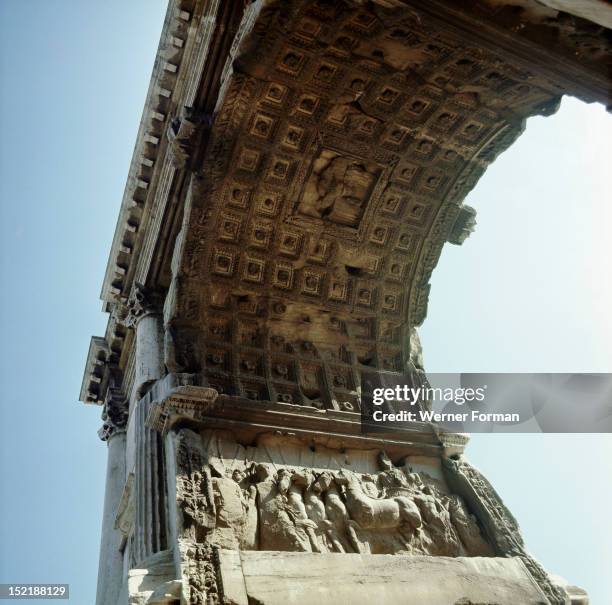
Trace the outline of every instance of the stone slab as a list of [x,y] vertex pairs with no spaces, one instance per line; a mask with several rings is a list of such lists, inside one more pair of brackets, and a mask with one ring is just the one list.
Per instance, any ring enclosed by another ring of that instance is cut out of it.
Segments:
[[485,604],[506,605],[545,605],[550,603],[529,575],[519,558],[442,557],[390,555],[323,554],[262,551],[242,552],[221,550],[220,557],[223,588],[226,601],[235,605],[299,605],[450,605]]

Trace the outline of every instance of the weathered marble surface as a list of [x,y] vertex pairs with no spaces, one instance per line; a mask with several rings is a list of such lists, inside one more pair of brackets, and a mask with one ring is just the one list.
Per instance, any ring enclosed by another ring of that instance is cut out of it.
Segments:
[[[563,93],[590,101],[609,102],[609,30],[550,8],[571,4],[561,0],[409,0],[259,0],[254,2],[170,1],[101,296],[110,319],[104,336],[92,339],[80,400],[104,406],[101,437],[110,443],[98,605],[155,604],[194,605],[304,603],[539,604],[569,605],[570,597],[527,552],[516,522],[486,479],[461,457],[466,440],[425,423],[399,435],[362,433],[359,412],[375,387],[391,382],[421,384],[427,380],[417,331],[426,316],[430,277],[446,241],[460,245],[474,228],[476,213],[463,202],[491,162],[520,135],[529,116],[553,114]],[[589,17],[599,2],[588,0],[576,14]],[[159,395],[165,383],[174,383],[173,396]],[[585,602],[574,590],[572,604]]]
[[113,605],[120,603],[125,603],[129,605],[177,605],[182,589],[182,584],[176,577],[172,551],[162,551],[141,562],[139,566],[128,571],[127,577],[121,589],[118,600],[112,601]]
[[182,514],[206,527],[206,541],[221,549],[314,552],[319,553],[422,554],[452,556],[491,556],[495,553],[483,535],[477,520],[461,497],[449,490],[435,458],[417,458],[413,464],[408,455],[395,464],[383,450],[335,450],[323,447],[307,447],[294,437],[266,434],[261,436],[256,446],[245,448],[224,432],[204,430],[201,435],[186,428],[169,437],[176,453],[177,497]]
[[99,564],[98,573],[98,583],[96,601],[98,605],[115,605],[118,597],[118,586],[114,579],[121,576],[123,569],[123,557],[120,551],[122,540],[122,534],[114,525],[124,485],[125,469],[125,447],[126,437],[125,430],[115,432],[108,437],[108,456],[105,497],[103,513]]
[[290,553],[220,551],[220,558],[225,596],[233,605],[290,605],[371,605],[376,603],[411,605],[544,605],[550,603],[530,577],[520,560],[515,558],[462,558],[347,554],[339,556]]

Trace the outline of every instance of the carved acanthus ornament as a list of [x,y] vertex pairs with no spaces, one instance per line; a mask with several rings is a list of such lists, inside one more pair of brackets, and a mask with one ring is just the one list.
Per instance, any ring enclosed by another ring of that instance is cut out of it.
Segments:
[[125,431],[128,418],[128,402],[121,390],[114,387],[109,387],[106,400],[103,407],[102,415],[103,425],[98,431],[98,435],[102,441],[106,441],[114,434]]
[[178,168],[183,168],[187,167],[201,140],[205,131],[210,128],[212,121],[212,116],[205,114],[199,114],[190,107],[184,107],[180,115],[170,122],[167,133],[170,154],[174,164]]
[[417,330],[426,317],[431,277],[445,243],[462,244],[475,227],[475,211],[463,202],[492,161],[522,134],[527,117],[554,113],[563,93],[601,101],[609,46],[605,29],[543,7],[534,0],[487,0],[335,1],[301,0],[219,3],[172,0],[149,100],[104,290],[106,309],[112,313],[105,337],[92,340],[81,396],[84,402],[104,403],[101,439],[125,430],[129,408],[123,393],[132,393],[134,465],[117,507],[116,528],[123,535],[132,569],[159,554],[172,575],[169,594],[152,595],[149,603],[176,602],[192,605],[226,604],[220,567],[223,553],[273,551],[307,554],[308,561],[330,553],[366,560],[380,554],[419,559],[467,558],[474,566],[513,556],[531,586],[535,580],[552,605],[565,605],[569,599],[526,551],[517,524],[483,475],[460,458],[468,436],[442,432],[428,422],[377,434],[361,424],[362,403],[380,384],[428,385]]
[[[421,384],[426,378],[415,362],[410,342],[426,314],[430,278],[445,242],[461,243],[474,228],[474,211],[462,202],[493,159],[518,137],[528,116],[550,113],[559,101],[559,90],[492,48],[484,48],[399,2],[381,5],[346,2],[331,3],[294,1],[253,6],[236,44],[205,147],[197,158],[181,234],[181,256],[173,261],[172,304],[165,315],[167,366],[202,376],[200,384],[223,394],[259,401],[292,403],[310,408],[360,412],[361,398],[389,374],[400,382]],[[187,113],[171,127],[171,144],[184,160],[201,119]]]
[[465,241],[474,230],[476,225],[476,211],[471,207],[467,205],[462,205],[460,208],[448,238],[449,242],[456,245],[462,245]]
[[139,321],[146,316],[153,314],[161,314],[163,299],[160,293],[146,287],[139,283],[135,283],[125,309],[120,313],[123,317],[122,322],[126,327],[135,328]]

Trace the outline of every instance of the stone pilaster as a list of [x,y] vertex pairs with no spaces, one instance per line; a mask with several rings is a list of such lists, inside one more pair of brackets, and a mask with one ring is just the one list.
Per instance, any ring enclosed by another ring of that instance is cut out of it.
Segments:
[[[489,164],[521,135],[528,117],[553,114],[563,93],[609,103],[609,31],[566,15],[533,8],[533,0],[505,2],[431,0],[355,2],[204,2],[171,0],[103,287],[104,310],[113,312],[105,336],[92,341],[81,391],[84,403],[104,404],[109,386],[120,384],[130,403],[126,434],[121,431],[128,411],[107,406],[101,437],[109,442],[109,457],[98,605],[180,603],[187,605],[317,603],[497,603],[501,605],[569,605],[571,599],[525,551],[518,526],[485,479],[461,459],[467,436],[445,434],[429,422],[377,433],[362,423],[361,410],[377,387],[428,384],[416,330],[426,318],[431,276],[445,243],[461,244],[475,227],[475,211],[463,203]],[[167,289],[164,314],[158,289]]]
[[166,373],[163,357],[162,296],[158,293],[136,283],[127,304],[127,313],[122,323],[135,331],[134,381],[131,391],[130,415],[128,431],[128,443],[127,470],[134,473],[134,529],[130,546],[130,556],[133,561],[140,562],[150,556],[163,550],[166,546],[166,519],[165,488],[158,479],[164,475],[162,442],[159,435],[145,426],[148,410],[147,401],[142,397],[151,385]]
[[165,474],[165,466],[162,440],[160,435],[146,426],[146,421],[149,411],[149,405],[145,398],[137,403],[132,413],[134,417],[129,421],[134,424],[134,438],[135,516],[132,552],[134,561],[139,562],[154,554],[167,548],[167,515],[166,490],[163,481]]

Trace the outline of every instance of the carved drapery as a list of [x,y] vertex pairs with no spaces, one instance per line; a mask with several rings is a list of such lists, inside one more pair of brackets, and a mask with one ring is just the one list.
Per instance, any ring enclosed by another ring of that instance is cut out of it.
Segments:
[[[569,595],[551,581],[545,570],[525,549],[518,525],[486,479],[465,461],[443,459],[443,475],[421,467],[415,470],[407,459],[395,464],[381,450],[376,457],[376,469],[372,468],[372,452],[335,452],[324,449],[315,453],[290,438],[268,435],[257,447],[244,448],[224,433],[209,431],[199,434],[187,428],[169,433],[175,462],[176,550],[179,555],[179,568],[189,604],[224,602],[218,556],[219,550],[257,550],[311,553],[405,554],[456,557],[518,557],[552,605],[565,605]],[[294,463],[303,459],[303,466]]]

